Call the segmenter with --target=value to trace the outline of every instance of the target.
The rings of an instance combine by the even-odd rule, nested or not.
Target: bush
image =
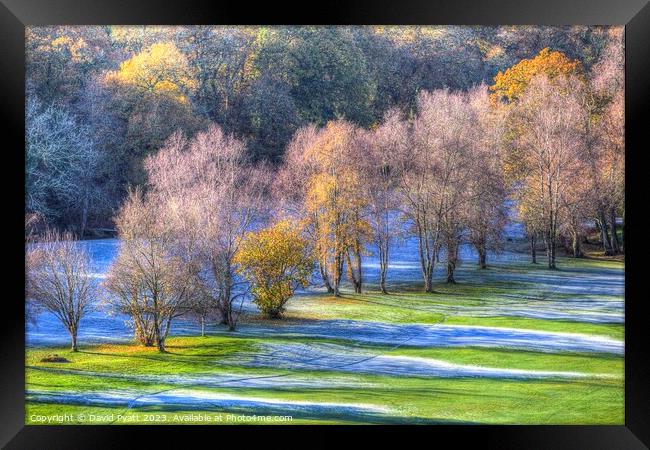
[[[251,283],[251,290],[254,302],[262,312],[271,318],[280,318],[283,312],[285,304],[293,294],[297,287],[307,287],[313,268],[313,260],[308,248],[307,241],[303,238],[295,225],[285,220],[277,223],[261,231],[248,233],[245,237],[235,257],[235,263],[239,265],[238,272]]]
[[[40,362],[49,363],[66,363],[70,362],[69,360],[64,357],[60,356],[57,354],[51,354],[53,355],[48,355],[44,357],[40,360]]]

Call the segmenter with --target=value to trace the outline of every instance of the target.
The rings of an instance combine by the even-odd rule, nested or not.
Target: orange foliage
[[[518,63],[502,72],[501,71],[494,77],[495,84],[489,87],[494,100],[506,99],[508,102],[518,99],[527,87],[534,76],[544,74],[552,79],[560,75],[579,74],[581,70],[580,62],[576,60],[572,60],[562,53],[557,51],[550,51],[549,48],[545,48],[537,55],[531,59],[523,59]]]

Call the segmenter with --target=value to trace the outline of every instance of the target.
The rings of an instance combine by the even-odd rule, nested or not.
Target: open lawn
[[[624,369],[623,264],[617,261],[560,259],[561,270],[553,271],[518,260],[496,263],[483,272],[468,262],[459,273],[457,285],[436,284],[434,293],[423,293],[417,278],[403,277],[391,287],[391,295],[380,295],[370,284],[366,293],[358,295],[345,290],[341,299],[315,290],[301,293],[290,300],[284,320],[266,320],[248,307],[235,333],[213,324],[204,338],[188,331],[169,337],[166,354],[127,342],[82,343],[79,353],[72,353],[61,343],[28,346],[26,357],[26,423],[218,423],[502,423],[525,424],[621,424],[624,420]],[[43,358],[56,353],[69,362],[41,362]]]

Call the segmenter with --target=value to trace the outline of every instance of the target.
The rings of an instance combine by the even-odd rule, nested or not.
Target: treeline
[[[180,128],[190,137],[214,123],[246,144],[245,153],[251,160],[279,164],[296,129],[311,124],[320,127],[337,118],[366,129],[378,126],[389,109],[396,108],[406,117],[414,117],[420,92],[440,89],[467,90],[482,83],[491,84],[495,75],[523,59],[530,58],[546,47],[560,51],[589,71],[600,59],[612,38],[608,27],[163,27],[94,27],[28,27],[27,32],[27,91],[26,206],[29,213],[39,213],[55,225],[86,235],[89,228],[112,228],[111,218],[125,197],[128,185],[145,185],[146,175],[142,162]]]

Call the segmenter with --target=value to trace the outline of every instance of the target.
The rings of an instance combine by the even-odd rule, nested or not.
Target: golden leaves
[[[186,58],[172,42],[161,42],[152,45],[131,58],[121,63],[119,70],[110,72],[106,76],[107,80],[148,92],[155,93],[171,97],[182,103],[188,102],[186,94],[197,86]]]
[[[308,249],[308,243],[301,235],[298,225],[288,220],[282,220],[260,231],[247,233],[235,257],[234,262],[239,265],[239,273],[251,282],[254,301],[262,311],[272,316],[277,316],[282,312],[284,303],[293,295],[294,289],[298,286],[307,286],[313,266],[312,258]]]
[[[578,74],[581,70],[581,66],[579,61],[570,59],[565,55],[558,51],[552,51],[548,48],[544,48],[538,55],[531,59],[523,59],[518,63],[502,72],[500,71],[494,78],[495,83],[490,88],[493,98],[498,99],[505,99],[511,101],[518,99],[535,75],[544,74],[552,79],[560,75]]]

